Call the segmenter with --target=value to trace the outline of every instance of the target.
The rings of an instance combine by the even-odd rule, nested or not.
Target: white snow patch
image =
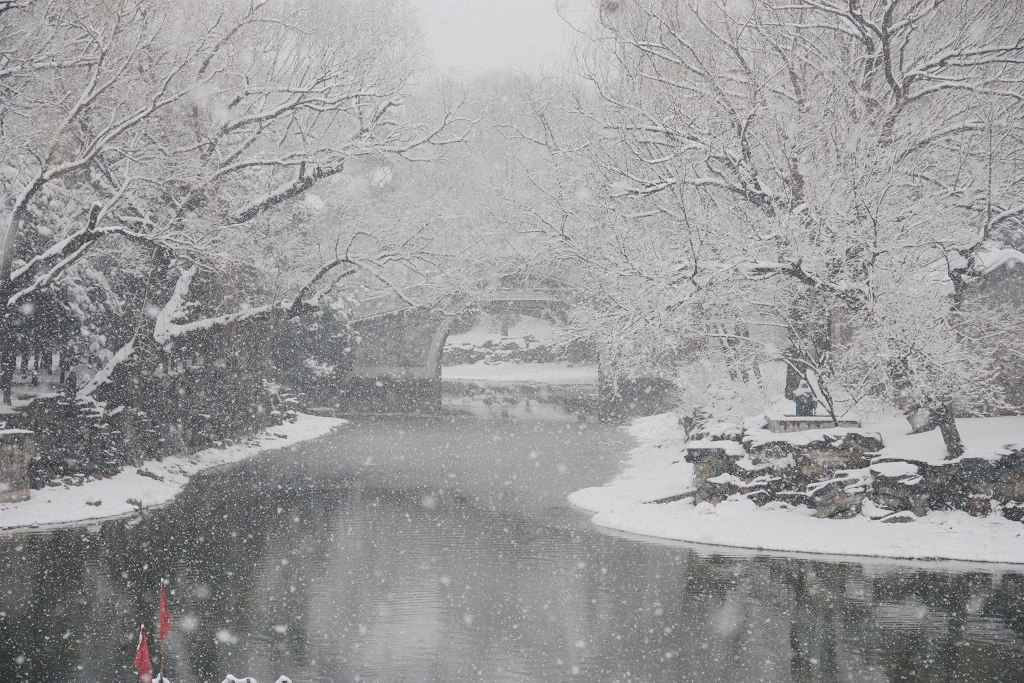
[[[681,492],[692,485],[693,468],[682,460],[684,440],[645,439],[654,418],[645,418],[630,431],[643,442],[630,452],[624,471],[606,486],[583,489],[570,495],[568,500],[578,507],[596,513],[591,520],[601,527],[671,540],[772,551],[914,559],[941,559],[1024,564],[1024,525],[996,514],[986,517],[972,517],[966,513],[951,511],[932,512],[907,524],[888,524],[864,516],[845,520],[817,519],[810,508],[775,505],[758,508],[749,500],[728,500],[716,506],[685,498],[671,503],[649,504],[653,501]],[[1003,445],[1023,440],[1024,417],[957,420],[969,452],[978,457],[1003,451]],[[905,422],[873,425],[887,439],[884,453],[905,458],[914,453],[920,460],[941,461],[945,453],[938,433],[908,436]],[[872,516],[884,514],[881,509],[867,508]],[[660,416],[665,423],[670,417]]]
[[[893,514],[893,510],[878,505],[868,498],[863,501],[861,513],[862,515],[871,519],[878,519]]]
[[[737,423],[731,422],[717,422],[703,428],[699,431],[707,435],[707,440],[733,440],[738,442],[743,432],[743,426]]]
[[[978,261],[984,273],[990,273],[999,268],[1004,266],[1015,267],[1024,263],[1024,254],[1015,249],[1003,248],[983,251],[978,254]]]
[[[659,505],[646,505],[648,502],[679,494],[692,488],[693,466],[683,459],[683,446],[685,442],[685,433],[674,412],[636,419],[629,429],[630,433],[641,441],[641,445],[631,450],[624,471],[606,486],[586,488],[572,493],[568,500],[577,507],[594,512],[620,510],[625,513],[638,507],[663,507]]]
[[[965,446],[965,452],[962,458],[973,458],[994,459],[999,458],[1024,440],[1024,415],[983,418],[959,418],[956,422]],[[933,464],[951,463],[957,460],[948,460],[940,432],[936,429],[920,434],[911,434],[906,420],[893,418],[875,426],[881,434],[886,446],[880,451],[880,456]]]
[[[502,382],[506,383],[525,382],[553,384],[577,384],[596,385],[598,380],[598,367],[589,365],[574,365],[567,362],[535,363],[479,363],[442,367],[442,380],[465,382]]]
[[[221,629],[216,632],[215,637],[216,641],[221,644],[228,644],[230,645],[237,644],[238,638],[232,634],[228,629]]]
[[[138,512],[139,506],[127,500],[141,501],[143,507],[161,506],[171,502],[193,475],[212,468],[242,461],[263,451],[279,449],[321,436],[346,423],[341,419],[300,414],[295,422],[271,427],[246,442],[223,448],[210,448],[188,456],[171,456],[159,461],[145,461],[140,468],[130,467],[110,478],[91,481],[79,486],[52,486],[32,491],[29,500],[0,505],[0,530],[73,524],[86,521],[124,516]],[[141,469],[162,477],[162,481],[138,474]]]
[[[910,477],[918,474],[918,467],[910,463],[899,461],[873,463],[869,468],[872,474],[876,474],[887,478]]]
[[[310,357],[303,360],[303,365],[307,368],[312,371],[315,376],[319,378],[323,378],[328,377],[334,373],[336,368],[332,365],[318,362],[315,358]]]
[[[715,477],[708,478],[706,481],[717,484],[729,484],[740,487],[744,487],[747,485],[745,481],[735,475],[728,473],[724,473]]]
[[[838,427],[790,432],[774,432],[762,427],[752,428],[748,427],[744,435],[743,444],[748,448],[760,447],[772,443],[785,443],[797,446],[806,446],[814,443],[826,441],[826,437],[830,437],[835,440],[851,434],[869,437],[880,438],[879,432],[866,429],[861,429]]]
[[[557,342],[561,333],[558,327],[547,320],[524,314],[513,324],[508,327],[507,334],[501,334],[501,322],[495,317],[483,314],[478,322],[470,329],[464,332],[449,335],[445,346],[472,349],[485,347],[488,343],[492,345],[513,343],[523,349],[538,345],[549,345]]]
[[[629,434],[642,441],[657,444],[677,440],[684,440],[686,436],[676,414],[670,412],[656,415],[641,417],[634,420],[628,428]]]

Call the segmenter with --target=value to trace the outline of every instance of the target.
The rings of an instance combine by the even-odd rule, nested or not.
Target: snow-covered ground
[[[704,502],[695,506],[692,497],[665,503],[651,502],[685,493],[692,487],[693,467],[683,459],[684,434],[673,413],[638,419],[630,429],[641,445],[631,451],[623,472],[607,485],[577,491],[568,498],[576,506],[595,513],[591,521],[600,526],[621,531],[681,541],[764,550],[917,559],[943,559],[1024,564],[1024,524],[1005,519],[999,514],[979,518],[955,511],[933,512],[911,523],[893,524],[874,521],[865,516],[844,520],[819,519],[806,507],[789,508],[775,502],[758,509],[751,501],[726,501],[716,506]],[[1006,444],[1024,441],[1024,417],[965,419],[958,421],[969,454],[980,455],[991,453]],[[920,459],[941,459],[944,452],[940,436],[935,432],[907,436],[906,422],[870,425],[885,436],[888,453]]]
[[[598,380],[598,367],[591,365],[574,365],[567,362],[531,363],[501,362],[497,363],[477,363],[442,367],[442,380],[466,382],[503,382],[507,383],[524,382],[555,384],[581,384],[596,385]]]
[[[495,344],[505,342],[511,342],[523,348],[539,344],[549,345],[556,341],[559,333],[557,328],[549,321],[533,316],[523,315],[513,324],[509,326],[505,335],[500,334],[501,323],[491,315],[482,314],[479,321],[468,331],[449,335],[445,346],[468,348],[480,348],[488,343]]]
[[[70,524],[133,514],[141,507],[153,507],[167,504],[184,488],[191,476],[208,469],[238,462],[264,451],[279,449],[326,434],[346,421],[341,419],[300,414],[295,422],[272,427],[248,441],[223,448],[210,448],[185,457],[174,456],[158,461],[145,461],[141,467],[130,467],[113,477],[88,482],[80,486],[53,486],[31,491],[31,499],[17,503],[0,504],[0,530]]]
[[[1006,416],[1002,417],[957,419],[957,425],[965,444],[964,458],[994,458],[1005,446],[1024,443],[1024,416]],[[880,433],[885,444],[880,454],[894,456],[904,459],[925,462],[947,462],[945,449],[939,430],[933,430],[917,435],[908,433],[906,420],[893,418],[872,426],[873,430]]]
[[[484,358],[465,363],[459,363],[442,367],[442,380],[470,383],[517,383],[571,385],[596,385],[598,380],[598,366],[557,360],[562,355],[556,351],[554,357],[524,360],[519,351],[545,349],[557,343],[560,331],[550,320],[522,314],[502,332],[502,322],[497,316],[482,314],[471,329],[448,337],[445,349],[482,353]]]

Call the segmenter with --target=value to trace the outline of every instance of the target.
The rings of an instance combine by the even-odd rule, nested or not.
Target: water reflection
[[[567,423],[390,418],[360,422],[324,442],[200,479],[170,508],[135,521],[117,520],[97,527],[0,539],[0,680],[131,680],[135,625],[155,618],[158,579],[171,576],[175,628],[168,641],[167,671],[174,681],[221,680],[226,673],[250,673],[263,681],[286,672],[296,680],[560,680],[578,675],[582,680],[1018,680],[1024,661],[1024,575],[981,567],[957,571],[881,563],[845,563],[711,552],[597,533],[563,506],[565,491],[610,477],[623,446],[620,435],[605,426]]]

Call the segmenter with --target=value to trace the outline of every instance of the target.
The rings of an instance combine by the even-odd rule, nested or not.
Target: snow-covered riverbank
[[[652,502],[685,494],[692,487],[693,466],[684,460],[685,434],[672,413],[635,420],[629,431],[641,442],[629,455],[624,471],[609,484],[577,491],[568,498],[576,506],[595,513],[592,522],[606,528],[672,540],[765,550],[918,559],[943,559],[1024,564],[1024,523],[1014,522],[997,514],[975,518],[963,512],[950,511],[932,512],[908,524],[883,523],[864,516],[844,520],[815,518],[813,509],[770,503],[760,508],[748,500],[727,500],[716,506],[705,503],[694,505],[692,496],[666,502]],[[961,429],[969,451],[1024,438],[1024,418],[993,418],[962,421]],[[897,435],[895,425],[882,425],[890,448],[931,451],[942,446],[937,434]]]
[[[326,434],[346,422],[341,419],[300,414],[295,422],[275,426],[244,442],[222,448],[210,448],[185,457],[176,456],[157,461],[145,461],[141,467],[129,467],[114,477],[90,481],[80,486],[54,486],[32,491],[30,499],[22,502],[0,505],[0,530],[8,530],[70,524],[129,515],[143,508],[165,505],[181,492],[192,476],[205,470],[242,461],[264,451],[280,449]]]

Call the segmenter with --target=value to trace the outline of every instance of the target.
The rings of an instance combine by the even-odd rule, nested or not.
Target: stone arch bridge
[[[491,312],[504,311],[532,315],[544,314],[566,322],[571,301],[568,288],[560,283],[548,280],[540,286],[506,285],[463,303],[449,311],[415,308],[397,294],[386,295],[361,302],[353,314],[352,327],[357,339],[351,365],[339,393],[338,409],[342,412],[438,412],[441,408],[441,373],[443,350],[453,323],[461,314],[475,309]],[[634,381],[638,386],[630,388],[630,382],[611,382],[599,371],[598,393],[603,413],[640,413],[657,399],[664,402],[667,382],[649,379]],[[632,397],[623,395],[623,387]]]

